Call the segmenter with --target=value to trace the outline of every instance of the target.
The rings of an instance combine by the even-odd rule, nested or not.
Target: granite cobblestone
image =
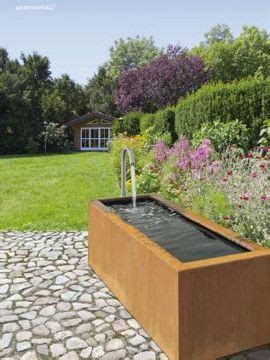
[[[87,264],[87,232],[22,232],[10,231],[0,233],[0,327],[1,331],[0,350],[0,358],[6,359],[41,360],[46,358],[63,360],[92,359],[112,360],[118,359],[153,360],[164,360],[168,358],[140,325],[115,297]],[[270,360],[270,346],[259,348],[222,359],[261,360]]]

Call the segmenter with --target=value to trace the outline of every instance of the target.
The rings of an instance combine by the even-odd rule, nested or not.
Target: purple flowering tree
[[[150,64],[137,69],[123,71],[119,77],[115,95],[115,99],[119,112],[123,114],[133,110],[139,110],[149,112],[162,108],[170,104],[175,104],[180,97],[191,91],[195,90],[208,80],[208,74],[205,68],[203,60],[199,57],[188,54],[185,50],[180,47],[169,46],[166,53],[155,60]]]

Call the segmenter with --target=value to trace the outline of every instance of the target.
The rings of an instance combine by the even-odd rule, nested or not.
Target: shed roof
[[[106,120],[111,122],[115,119],[112,115],[108,115],[100,112],[91,112],[89,113],[88,113],[79,117],[75,118],[68,122],[68,125],[71,126],[75,125],[88,120],[99,119],[101,119]]]

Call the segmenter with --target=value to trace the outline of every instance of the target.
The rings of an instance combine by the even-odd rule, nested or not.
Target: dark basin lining
[[[112,211],[118,214],[118,216],[150,238],[173,256],[183,262],[186,262],[228,255],[242,253],[250,250],[234,242],[191,220],[157,200],[149,197],[138,197],[137,202],[139,210],[137,214],[132,212],[132,203],[130,198],[110,200],[104,200],[101,202]]]

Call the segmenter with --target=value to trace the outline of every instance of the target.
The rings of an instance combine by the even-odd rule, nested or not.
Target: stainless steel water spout
[[[122,198],[127,196],[126,183],[126,154],[128,154],[131,171],[131,181],[132,201],[134,209],[136,206],[136,188],[135,167],[135,159],[133,151],[129,146],[127,146],[122,150],[121,159],[121,194]]]

